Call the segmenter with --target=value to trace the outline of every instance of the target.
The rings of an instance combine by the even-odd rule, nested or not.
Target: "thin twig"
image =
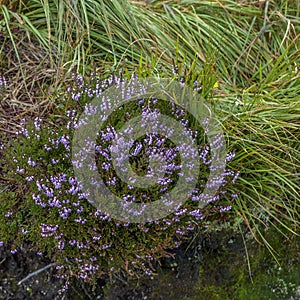
[[[0,177],[0,181],[14,181],[14,179],[12,178],[8,178]]]
[[[51,263],[42,268],[31,273],[25,277],[25,278],[18,282],[18,286],[19,285],[26,281],[30,278],[50,268],[53,266],[57,265],[57,262],[53,262],[55,263]]]
[[[3,131],[10,134],[14,134],[15,136],[16,133],[10,130],[4,129],[5,128],[0,128],[0,131]]]

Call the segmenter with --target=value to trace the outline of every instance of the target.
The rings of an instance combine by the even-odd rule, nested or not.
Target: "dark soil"
[[[287,252],[286,258],[281,254],[283,269],[287,268],[285,273],[277,273],[278,265],[274,270],[274,261],[266,249],[252,240],[247,243],[249,247],[247,251],[250,258],[254,284],[250,285],[250,280],[243,237],[232,230],[226,230],[209,233],[204,233],[195,240],[191,245],[187,242],[171,252],[175,258],[162,259],[157,267],[157,275],[136,278],[130,277],[123,273],[110,278],[99,279],[94,286],[88,284],[80,280],[74,279],[65,293],[61,294],[58,292],[64,287],[65,281],[56,277],[56,271],[54,266],[31,277],[18,286],[18,282],[24,279],[29,274],[51,264],[49,260],[29,250],[29,245],[25,245],[16,253],[12,255],[7,246],[0,247],[0,300],[39,299],[67,300],[96,299],[119,300],[175,300],[188,299],[193,300],[224,299],[245,299],[244,295],[249,295],[250,299],[279,299],[300,300],[300,274],[296,275],[300,265],[298,237],[291,246],[276,235],[277,243],[273,245],[280,251]],[[282,295],[270,294],[271,287],[279,291]],[[237,287],[241,292],[240,296],[235,297]],[[288,287],[289,282],[296,284],[292,289]],[[288,291],[282,286],[282,282],[286,282]],[[297,286],[299,291],[295,294]]]
[[[63,279],[55,278],[55,267],[52,267],[33,276],[21,284],[17,284],[29,274],[49,265],[51,263],[48,259],[41,257],[35,253],[27,249],[28,247],[24,246],[21,250],[14,254],[9,251],[8,247],[0,247],[0,299],[3,300],[19,300],[32,299],[37,300],[42,299],[47,300],[70,299],[103,299],[102,294],[103,296],[102,288],[106,281],[98,280],[97,285],[94,290],[89,284],[76,280],[71,283],[66,293],[60,294],[60,290],[63,288],[65,283]]]
[[[1,259],[0,264],[0,299],[59,299],[56,298],[58,291],[63,286],[63,282],[55,277],[51,276],[52,270],[50,269],[37,275],[32,277],[22,284],[18,285],[19,282],[29,274],[49,264],[49,261],[33,253],[28,251],[24,248],[13,255],[7,248],[2,247],[0,250],[0,255]]]

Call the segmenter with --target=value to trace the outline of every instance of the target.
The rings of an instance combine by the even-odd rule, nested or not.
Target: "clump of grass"
[[[278,228],[284,226],[293,234],[298,234],[300,206],[299,195],[299,166],[300,162],[299,141],[299,91],[297,87],[300,83],[300,79],[297,69],[299,61],[295,48],[297,40],[293,40],[280,56],[274,59],[274,66],[265,77],[261,76],[259,82],[246,89],[242,93],[238,90],[232,90],[224,97],[219,97],[217,104],[220,108],[220,115],[223,115],[223,123],[229,138],[229,146],[239,150],[234,162],[241,171],[237,184],[241,192],[236,204],[237,212],[246,222],[259,239],[264,241],[271,251],[275,252],[264,238],[263,232],[260,225],[265,229],[272,225]]]
[[[292,36],[296,37],[297,33],[299,6],[285,2],[267,1],[263,3],[240,2],[228,0],[220,2],[203,1],[199,2],[191,1],[180,2],[173,1],[137,2],[133,1],[111,2],[102,1],[80,1],[75,4],[71,1],[61,1],[58,5],[54,0],[39,4],[35,1],[28,1],[26,5],[12,6],[10,11],[3,5],[2,14],[8,27],[20,27],[25,29],[28,34],[36,39],[48,52],[50,60],[55,66],[63,66],[69,69],[76,68],[83,71],[89,68],[90,63],[103,61],[112,62],[114,70],[118,65],[137,66],[142,56],[144,63],[151,61],[153,53],[160,58],[161,63],[171,66],[175,52],[179,61],[189,61],[197,59],[196,63],[199,68],[206,62],[207,54],[213,51],[217,56],[217,66],[221,73],[224,80],[231,84],[251,84],[252,75],[260,70],[260,64],[266,64],[272,59],[274,54],[282,51],[284,45]],[[276,46],[277,41],[282,41],[280,47]],[[261,73],[266,74],[267,70],[263,69]],[[16,20],[12,22],[9,17]]]

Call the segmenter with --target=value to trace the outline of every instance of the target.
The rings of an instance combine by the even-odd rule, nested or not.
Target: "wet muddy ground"
[[[161,261],[161,265],[157,270],[157,275],[143,278],[129,278],[124,274],[109,280],[108,278],[99,279],[94,287],[76,279],[70,284],[69,289],[65,294],[57,294],[64,284],[61,279],[55,278],[55,268],[50,268],[32,277],[19,285],[17,283],[33,272],[49,265],[50,261],[32,252],[25,246],[13,255],[6,247],[0,247],[0,299],[107,299],[111,300],[118,299],[138,300],[145,299],[165,299],[169,300],[184,299],[198,300],[205,299],[260,299],[300,300],[300,246],[299,239],[294,240],[293,243],[286,243],[276,236],[277,241],[282,247],[278,252],[286,254],[281,261],[280,267],[265,249],[260,247],[253,241],[249,243],[247,251],[245,249],[243,238],[235,233],[229,231],[225,233],[220,231],[214,233],[206,234],[196,239],[193,244],[184,244],[179,248],[173,251],[176,259],[165,259]],[[250,272],[247,257],[249,258]]]

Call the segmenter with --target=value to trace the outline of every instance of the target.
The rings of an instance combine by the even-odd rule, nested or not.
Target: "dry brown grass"
[[[52,109],[55,104],[54,98],[55,92],[62,79],[63,70],[51,67],[49,57],[41,46],[29,39],[22,30],[18,29],[14,34],[15,42],[18,50],[19,60],[10,39],[1,39],[4,44],[0,53],[0,75],[6,77],[7,85],[0,95],[0,130],[9,133],[14,133],[20,125],[20,120],[24,118],[39,116],[46,116]]]

